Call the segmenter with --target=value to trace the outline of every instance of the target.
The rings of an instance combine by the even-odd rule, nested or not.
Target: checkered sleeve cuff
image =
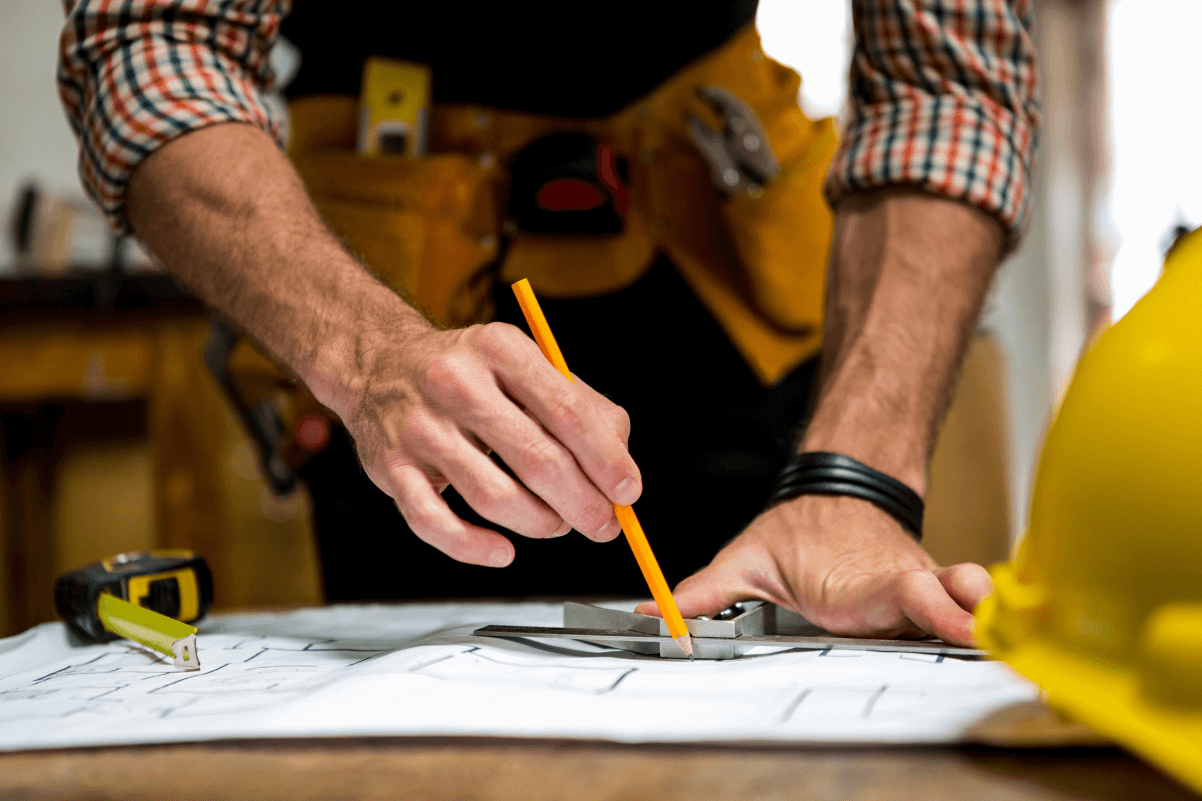
[[[178,2],[67,0],[67,19],[60,42],[58,91],[79,145],[79,170],[84,187],[105,214],[114,231],[129,232],[124,213],[124,196],[129,177],[140,162],[162,144],[190,131],[225,122],[242,122],[255,125],[283,141],[284,122],[263,99],[272,79],[269,52],[288,4],[249,0],[215,3],[202,0],[183,0]]]
[[[1039,123],[1039,103],[1033,45],[1028,34],[1030,13],[1024,0],[982,0],[960,3],[953,12],[936,0],[858,0],[853,4],[857,42],[851,73],[852,114],[827,178],[826,193],[832,204],[851,192],[901,185],[968,202],[996,216],[1006,230],[1008,250],[1018,246],[1030,213],[1031,174]]]

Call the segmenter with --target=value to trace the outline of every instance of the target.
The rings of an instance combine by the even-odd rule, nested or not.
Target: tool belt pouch
[[[490,298],[488,283],[476,278],[497,256],[499,222],[495,197],[484,170],[468,157],[457,154],[442,154],[416,158],[365,156],[343,151],[312,151],[294,154],[292,159],[323,219],[348,247],[392,289],[418,306],[438,325],[466,325],[488,317]]]
[[[382,280],[442,326],[468,325],[492,319],[491,283],[527,277],[545,297],[601,296],[631,284],[649,268],[658,250],[666,252],[766,386],[818,349],[832,217],[822,194],[823,177],[837,145],[833,121],[808,119],[798,104],[799,76],[765,56],[751,26],[704,59],[685,68],[650,95],[607,120],[579,124],[515,113],[443,107],[432,115],[432,156],[361,156],[355,152],[357,103],[354,97],[318,96],[292,101],[290,156],[324,220]],[[708,170],[684,133],[687,112],[706,113],[694,94],[698,86],[718,82],[753,107],[782,167],[759,196],[718,197],[709,180]],[[514,229],[502,264],[497,265],[504,199]],[[494,169],[497,162],[512,167],[512,186],[505,170]]]
[[[754,104],[782,167],[780,172],[763,187],[762,194],[753,197],[742,193],[729,197],[720,205],[726,232],[742,272],[749,298],[762,320],[783,333],[803,333],[821,324],[826,270],[833,220],[822,191],[825,175],[838,143],[832,119],[810,120],[796,102],[797,86],[791,84],[764,101]],[[784,83],[793,84],[796,74],[789,70]]]

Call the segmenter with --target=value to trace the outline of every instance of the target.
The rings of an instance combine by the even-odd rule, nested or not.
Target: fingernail
[[[631,505],[637,500],[640,494],[640,488],[639,483],[634,477],[628,477],[619,483],[615,489],[615,501],[622,505]]]
[[[489,562],[490,566],[499,567],[507,566],[511,562],[512,556],[509,548],[502,546],[498,546],[492,553],[489,558]]]
[[[616,518],[611,518],[609,523],[601,530],[599,537],[599,541],[604,542],[608,542],[617,538],[623,532],[619,522]]]

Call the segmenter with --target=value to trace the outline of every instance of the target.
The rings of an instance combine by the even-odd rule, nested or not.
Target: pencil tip
[[[678,644],[692,662],[694,659],[694,650],[691,635],[687,632],[679,637],[675,638]]]

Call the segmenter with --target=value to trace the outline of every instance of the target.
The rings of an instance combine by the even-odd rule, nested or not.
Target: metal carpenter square
[[[854,650],[917,653],[965,657],[981,657],[989,655],[986,651],[949,645],[940,641],[922,640],[890,640],[825,636],[770,635],[743,635],[733,639],[719,638],[695,638],[697,645],[741,646],[742,652],[753,646],[770,645],[827,650]],[[603,643],[657,643],[674,641],[669,635],[648,634],[629,630],[573,628],[505,626],[493,625],[477,629],[473,634],[480,636],[503,638],[572,639]]]

